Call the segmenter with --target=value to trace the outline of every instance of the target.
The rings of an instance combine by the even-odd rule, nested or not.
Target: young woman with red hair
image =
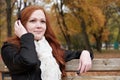
[[[86,50],[80,51],[73,51],[65,50],[61,49],[60,45],[57,40],[54,33],[50,26],[47,15],[46,16],[45,10],[38,6],[29,6],[27,7],[21,11],[21,19],[16,21],[14,25],[14,28],[16,36],[10,38],[6,41],[2,47],[2,55],[1,53],[4,62],[7,66],[10,72],[12,79],[13,80],[62,80],[63,77],[66,76],[65,71],[65,62],[70,60],[72,59],[76,59],[80,58],[80,62],[78,68],[79,72],[82,73],[87,71],[91,68],[92,64],[93,54],[90,52]]]

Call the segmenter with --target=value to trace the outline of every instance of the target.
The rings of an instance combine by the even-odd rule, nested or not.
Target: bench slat
[[[5,65],[3,61],[0,61],[0,72],[8,72],[8,69]]]
[[[120,71],[120,58],[113,58],[109,59],[93,59],[93,65],[91,71],[90,69],[91,73],[93,71],[106,71],[104,72],[109,71]],[[66,67],[66,71],[77,71],[79,60],[77,59],[73,59],[75,60],[72,60],[68,62],[67,63]]]
[[[120,80],[120,76],[73,76],[72,77],[68,77],[64,80]]]

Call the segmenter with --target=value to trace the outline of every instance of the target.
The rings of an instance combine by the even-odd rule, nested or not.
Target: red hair
[[[52,29],[48,20],[47,14],[45,13],[44,9],[39,6],[28,6],[24,8],[21,12],[21,22],[23,25],[24,26],[25,26],[28,20],[32,13],[36,10],[42,10],[44,13],[46,18],[46,22],[47,28],[46,29],[45,36],[47,40],[51,46],[53,50],[52,55],[53,53],[53,55],[56,59],[58,64],[59,64],[60,69],[62,73],[63,78],[66,74],[65,71],[65,65],[64,56],[64,52],[61,48],[59,43],[58,42],[56,37]],[[13,37],[8,39],[7,41],[16,45],[19,47],[20,47],[20,39],[16,36]]]

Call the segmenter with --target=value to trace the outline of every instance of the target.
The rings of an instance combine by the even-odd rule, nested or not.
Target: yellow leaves
[[[84,12],[85,11],[83,15],[85,19],[86,18],[88,19],[86,20],[91,19],[92,24],[95,24],[96,26],[96,24],[100,27],[104,25],[105,21],[105,16],[103,14],[101,9],[97,7],[93,6],[89,6],[88,8],[84,8]]]
[[[94,5],[93,6],[89,0],[76,0],[72,2],[71,5],[73,8],[71,9],[76,9],[76,14],[81,16],[84,20],[85,21],[85,25],[87,26],[88,31],[97,32],[100,30],[101,30],[101,27],[102,29],[105,23],[105,17],[102,11],[103,10],[98,7]],[[80,25],[80,24],[81,23],[77,24]]]
[[[103,33],[102,34],[102,40],[104,41],[108,41],[109,40],[108,37],[110,34],[109,30],[108,29],[104,29]]]
[[[67,32],[71,35],[73,35],[79,33],[80,31],[79,21],[74,17],[70,14],[67,14],[65,17],[65,22],[66,20],[65,24],[66,22],[68,29],[69,32]]]
[[[105,21],[105,17],[102,12],[98,7],[92,7],[91,5],[91,8],[89,8],[91,12],[92,18],[94,23],[97,23],[99,27],[105,26],[104,25]]]

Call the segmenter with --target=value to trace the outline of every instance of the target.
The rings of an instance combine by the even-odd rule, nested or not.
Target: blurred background
[[[49,16],[49,19],[52,27],[62,47],[66,49],[75,50],[86,49],[91,50],[97,53],[105,53],[103,52],[112,53],[120,53],[120,1],[118,0],[0,0],[0,48],[1,48],[4,41],[7,37],[10,37],[14,35],[14,23],[17,18],[17,15],[21,9],[22,10],[25,7],[31,5],[38,5],[43,7],[46,11]]]

